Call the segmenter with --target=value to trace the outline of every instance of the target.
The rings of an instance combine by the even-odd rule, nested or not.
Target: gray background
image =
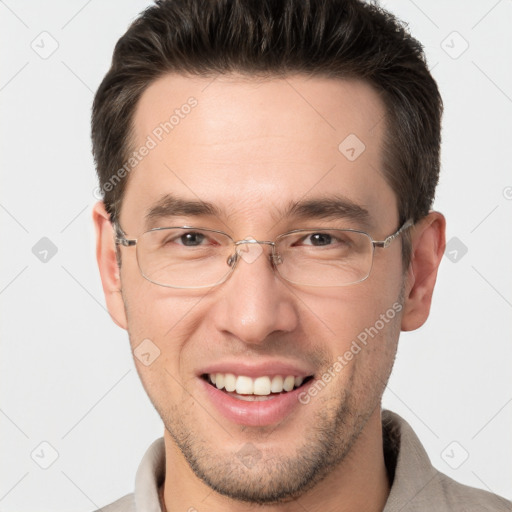
[[[93,93],[107,70],[114,44],[148,1],[44,1],[0,0],[0,43],[3,50],[1,90],[0,217],[2,232],[0,291],[2,353],[0,360],[1,396],[0,421],[1,454],[0,511],[91,510],[132,491],[136,467],[151,441],[162,435],[162,424],[139,383],[125,332],[115,326],[106,312],[94,255],[94,237],[91,214],[96,184],[89,139],[89,118]],[[512,498],[512,426],[511,345],[512,281],[511,252],[512,184],[511,159],[512,79],[512,1],[389,0],[382,4],[410,24],[411,31],[425,46],[429,63],[445,101],[443,169],[435,207],[447,216],[448,251],[442,263],[430,319],[419,331],[403,334],[396,365],[383,404],[404,416],[416,430],[436,467],[459,481]]]

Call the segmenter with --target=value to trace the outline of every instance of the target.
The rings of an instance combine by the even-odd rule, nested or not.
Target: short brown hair
[[[92,146],[104,202],[112,221],[120,208],[126,183],[125,178],[108,187],[117,170],[124,166],[133,144],[133,117],[139,98],[149,85],[166,73],[174,72],[190,75],[210,76],[235,72],[262,77],[281,77],[296,73],[334,78],[355,78],[367,81],[380,93],[386,107],[386,132],[384,146],[384,175],[397,197],[400,223],[410,218],[417,221],[428,213],[432,205],[439,176],[442,102],[437,86],[428,69],[421,44],[410,36],[403,24],[392,15],[376,5],[354,0],[158,0],[136,19],[116,44],[111,65],[95,96],[92,114]],[[407,234],[402,245],[404,266],[408,266],[410,258],[410,242]]]

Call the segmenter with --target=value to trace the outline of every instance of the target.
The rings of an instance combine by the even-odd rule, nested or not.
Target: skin
[[[400,330],[412,330],[421,326],[428,317],[437,271],[444,249],[445,219],[435,211],[411,228],[413,250],[410,268],[403,272],[400,239],[385,249],[376,249],[372,272],[366,281],[346,287],[313,288],[294,286],[276,276],[267,258],[240,264],[225,283],[207,290],[178,290],[154,285],[140,275],[134,248],[121,248],[122,266],[117,268],[112,227],[102,202],[97,203],[93,214],[97,232],[97,257],[108,309],[115,322],[129,333],[132,350],[148,337],[159,347],[161,354],[149,367],[134,359],[143,385],[165,424],[166,475],[164,491],[166,510],[244,511],[249,510],[290,511],[305,510],[382,511],[390,489],[383,458],[380,409],[381,398],[393,364]],[[285,79],[259,80],[233,75],[206,79],[167,75],[149,86],[138,103],[134,121],[135,147],[141,146],[154,128],[193,95],[199,104],[130,174],[119,218],[128,238],[136,238],[145,230],[144,215],[164,192],[186,199],[208,201],[220,209],[220,216],[181,217],[158,221],[157,226],[189,224],[223,230],[237,240],[250,236],[258,240],[271,240],[287,230],[327,225],[331,222],[279,216],[279,210],[286,202],[341,194],[370,211],[370,235],[379,241],[399,228],[396,196],[381,174],[384,106],[376,92],[365,82],[291,76]],[[203,392],[195,372],[210,362],[234,356],[253,361],[266,356],[306,363],[320,376],[366,327],[372,326],[398,300],[403,308],[309,404],[298,407],[279,424],[268,427],[245,427],[232,423],[218,413]],[[366,150],[352,163],[337,150],[340,143],[351,132],[365,143]],[[248,469],[236,454],[250,442],[262,456]],[[346,221],[346,228],[360,228],[356,221]]]

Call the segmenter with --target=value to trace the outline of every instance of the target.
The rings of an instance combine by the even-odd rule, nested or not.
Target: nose
[[[215,323],[218,330],[232,335],[247,344],[262,344],[272,333],[293,331],[299,323],[298,311],[289,285],[281,280],[273,269],[270,256],[271,248],[267,245],[263,245],[250,243],[241,245],[237,248],[239,254],[235,268],[229,279],[221,285],[220,295],[215,307]]]

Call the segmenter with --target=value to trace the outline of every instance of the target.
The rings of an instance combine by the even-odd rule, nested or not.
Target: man
[[[140,378],[165,427],[164,437],[151,445],[138,470],[134,492],[102,510],[114,511],[185,510],[231,511],[262,510],[287,511],[510,510],[511,504],[498,496],[458,484],[434,469],[415,434],[403,419],[381,408],[381,398],[393,365],[400,330],[415,330],[426,321],[445,240],[445,217],[431,209],[439,171],[441,100],[419,45],[389,13],[356,0],[311,1],[207,1],[160,1],[137,19],[116,45],[112,66],[95,96],[92,124],[93,149],[104,199],[94,207],[98,261],[108,309],[114,321],[128,332]]]

